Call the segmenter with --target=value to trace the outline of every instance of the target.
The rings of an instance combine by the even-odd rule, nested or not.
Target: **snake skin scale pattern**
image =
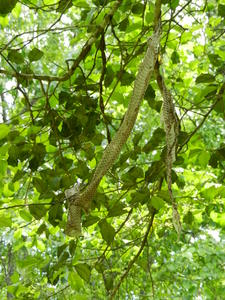
[[[69,201],[68,216],[68,220],[65,233],[70,236],[75,237],[81,235],[81,208],[86,212],[89,210],[90,204],[100,182],[103,177],[112,166],[116,159],[117,159],[122,148],[129,136],[136,120],[141,102],[143,98],[149,83],[149,81],[154,72],[154,67],[157,59],[160,40],[160,28],[148,39],[148,47],[142,63],[141,64],[134,83],[134,87],[130,102],[122,123],[120,127],[110,143],[105,149],[102,157],[89,184],[83,192],[78,193],[74,190],[72,194],[68,199]],[[76,194],[76,197],[72,196]]]

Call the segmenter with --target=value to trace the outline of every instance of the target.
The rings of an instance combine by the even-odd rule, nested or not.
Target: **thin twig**
[[[218,94],[217,93],[217,98],[215,102],[212,105],[209,110],[204,116],[200,123],[199,124],[187,138],[183,143],[184,144],[181,144],[178,150],[179,153],[185,144],[186,145],[197,131],[201,128],[204,123],[209,115],[215,107],[216,105],[221,99],[225,90],[225,83],[224,83],[221,88]]]
[[[57,203],[52,202],[48,203],[38,203],[22,204],[14,205],[0,208],[0,210],[6,210],[16,208],[22,207],[33,206],[49,205],[59,204]]]
[[[113,290],[110,296],[110,300],[114,298],[120,287],[123,281],[127,276],[132,267],[142,252],[146,244],[148,236],[152,227],[155,214],[155,212],[153,212],[147,228],[145,235],[143,239],[140,247],[139,250],[132,260],[130,261],[126,270],[122,276],[121,277],[115,288]]]

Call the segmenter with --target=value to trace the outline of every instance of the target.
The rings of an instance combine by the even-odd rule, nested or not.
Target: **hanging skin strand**
[[[181,230],[180,218],[175,200],[173,196],[172,187],[172,169],[173,163],[176,159],[176,154],[178,142],[178,138],[180,126],[178,117],[176,114],[174,105],[171,93],[167,88],[165,82],[162,72],[160,74],[160,67],[159,58],[158,56],[155,66],[155,73],[157,82],[161,93],[163,98],[162,115],[162,120],[164,125],[164,129],[166,136],[166,144],[167,148],[166,159],[166,167],[167,179],[168,191],[170,199],[172,204],[173,214],[173,219],[172,217],[174,227],[177,232],[179,238]],[[156,28],[161,22],[161,0],[156,0],[155,4],[154,27]]]
[[[65,233],[70,236],[75,237],[81,235],[81,208],[86,212],[88,212],[91,201],[101,180],[113,164],[118,157],[122,147],[128,138],[136,120],[141,102],[143,98],[151,77],[154,73],[154,68],[157,58],[160,39],[160,25],[158,28],[149,39],[147,44],[148,46],[146,53],[140,67],[134,83],[134,87],[130,102],[122,123],[109,145],[105,149],[102,157],[89,184],[83,192],[77,192],[74,188],[68,189],[65,193],[69,203],[68,210],[68,220]]]
[[[180,217],[177,209],[177,205],[174,198],[172,190],[172,166],[176,159],[176,154],[178,142],[179,129],[180,125],[179,124],[179,120],[176,113],[171,93],[167,88],[163,76],[160,72],[159,67],[159,63],[158,60],[155,66],[155,70],[157,82],[163,98],[162,115],[162,120],[164,125],[164,129],[166,134],[166,142],[167,150],[166,159],[167,181],[169,195],[172,203],[173,215],[173,224],[176,231],[177,231],[178,237],[180,236],[181,228]]]
[[[175,200],[173,196],[172,187],[172,166],[176,159],[176,152],[178,143],[179,127],[179,121],[177,116],[175,110],[172,98],[170,91],[166,87],[162,76],[163,88],[163,103],[162,114],[163,112],[164,129],[166,134],[167,154],[166,160],[167,178],[168,190],[170,198],[172,203],[173,215],[173,224],[176,231],[177,231],[178,237],[180,236],[181,228],[180,218]]]

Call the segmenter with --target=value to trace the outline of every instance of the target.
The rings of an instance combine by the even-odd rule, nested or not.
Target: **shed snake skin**
[[[154,73],[154,67],[157,60],[160,40],[160,28],[158,28],[149,39],[147,43],[148,47],[143,60],[139,68],[134,84],[133,92],[126,112],[122,123],[112,140],[107,146],[104,151],[101,159],[96,168],[93,176],[90,182],[84,191],[80,192],[75,189],[74,187],[65,191],[66,199],[67,197],[69,203],[68,210],[68,217],[65,232],[68,236],[76,237],[81,235],[81,208],[86,212],[89,210],[90,204],[100,182],[103,177],[112,166],[115,161],[118,157],[121,150],[128,138],[135,123],[141,102],[148,86],[150,79]]]

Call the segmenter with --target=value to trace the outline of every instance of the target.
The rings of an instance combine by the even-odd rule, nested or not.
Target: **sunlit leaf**
[[[74,271],[70,271],[68,278],[69,283],[72,289],[78,291],[83,288],[83,284],[84,285],[82,280],[80,276]]]
[[[100,228],[100,230],[102,237],[107,243],[107,244],[111,244],[113,242],[115,234],[115,230],[109,223],[108,224],[106,220],[103,220],[98,223],[98,224]]]
[[[6,137],[10,131],[10,129],[8,125],[4,124],[0,124],[0,140]]]
[[[89,282],[91,274],[91,269],[89,265],[85,263],[78,263],[80,264],[76,264],[75,267],[76,270],[80,277],[86,281],[87,282]]]
[[[99,217],[90,215],[88,216],[87,216],[86,220],[83,222],[83,226],[86,227],[88,227],[98,222],[99,221]]]
[[[170,4],[171,7],[174,11],[176,8],[179,4],[179,0],[172,0]]]
[[[18,64],[18,65],[23,63],[24,62],[24,58],[22,54],[16,50],[9,50],[8,53],[8,59],[12,62]]]
[[[0,228],[7,227],[11,227],[12,223],[11,217],[7,214],[3,214],[1,211],[0,216]]]
[[[151,204],[156,210],[160,210],[165,204],[165,202],[160,198],[156,196],[152,196],[154,197],[151,197]]]
[[[31,62],[33,61],[37,61],[41,59],[44,54],[42,51],[37,48],[33,48],[28,54],[28,57]]]

